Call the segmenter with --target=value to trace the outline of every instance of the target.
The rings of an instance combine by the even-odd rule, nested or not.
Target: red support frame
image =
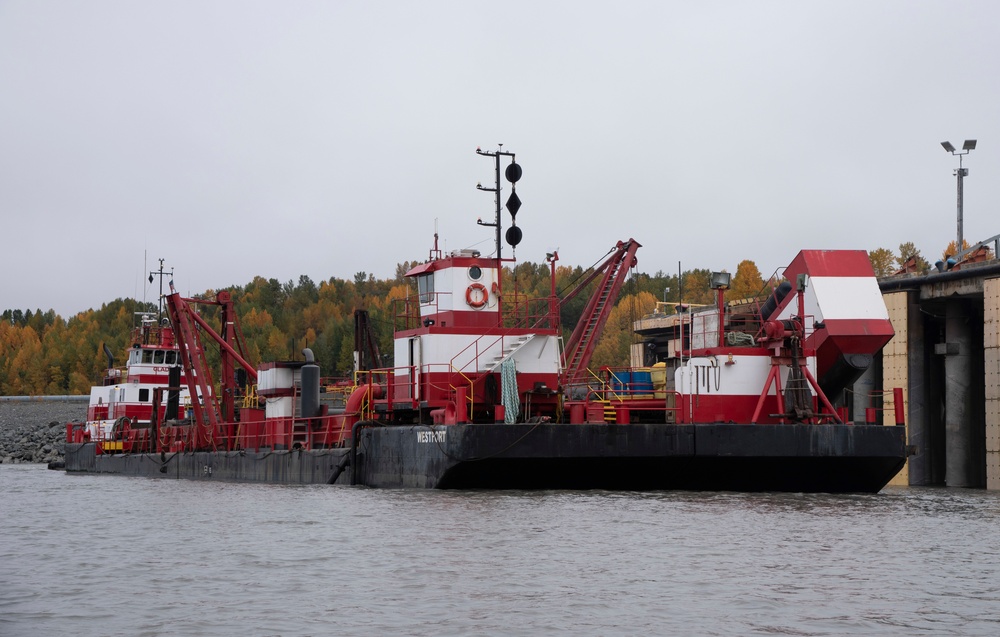
[[[186,382],[191,398],[195,422],[191,443],[195,449],[216,449],[221,441],[230,447],[235,443],[233,431],[222,432],[223,427],[236,422],[235,397],[236,393],[235,368],[237,363],[246,370],[249,379],[256,383],[257,377],[256,369],[237,348],[243,350],[242,335],[231,297],[227,291],[218,292],[216,301],[183,298],[171,287],[171,294],[166,297],[166,307],[175,330]],[[221,347],[221,399],[216,393],[212,374],[197,327]],[[221,336],[190,306],[196,303],[216,305],[221,307]]]

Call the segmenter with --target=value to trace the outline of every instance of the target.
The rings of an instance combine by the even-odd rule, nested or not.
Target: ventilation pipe
[[[305,418],[311,418],[319,416],[321,411],[320,400],[320,368],[315,362],[314,355],[311,349],[307,348],[302,350],[306,363],[301,369],[301,396],[300,415]]]
[[[114,369],[114,357],[112,352],[106,343],[102,343],[102,347],[105,354],[108,360],[108,369]]]

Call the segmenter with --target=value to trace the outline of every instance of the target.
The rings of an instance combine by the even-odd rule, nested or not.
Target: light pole
[[[718,291],[717,296],[718,324],[718,345],[720,348],[725,346],[724,335],[725,312],[724,303],[724,297],[725,291],[729,289],[731,277],[729,273],[723,272],[712,272],[710,282],[710,288]]]
[[[956,259],[962,253],[964,244],[963,227],[963,181],[964,177],[968,176],[968,169],[962,168],[962,157],[976,148],[977,141],[974,139],[970,140],[965,140],[962,151],[958,151],[950,142],[946,141],[941,143],[942,147],[953,155],[959,156],[960,162],[960,167],[954,171],[957,178],[957,240],[955,252]]]

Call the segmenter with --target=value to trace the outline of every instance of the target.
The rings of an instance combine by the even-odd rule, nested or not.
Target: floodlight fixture
[[[960,162],[959,168],[954,171],[957,179],[957,222],[956,259],[959,260],[963,253],[964,240],[963,231],[963,212],[964,188],[963,183],[964,177],[968,176],[969,171],[962,166],[962,162],[963,156],[969,154],[972,150],[976,148],[977,140],[973,139],[966,139],[960,152],[949,141],[941,142],[942,147],[948,152],[959,157]]]
[[[712,272],[711,274],[710,285],[711,289],[728,289],[730,285],[730,281],[731,277],[729,273],[725,272]]]

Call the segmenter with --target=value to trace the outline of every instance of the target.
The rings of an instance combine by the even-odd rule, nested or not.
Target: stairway
[[[609,400],[605,400],[598,401],[604,405],[604,417],[605,423],[610,424],[615,424],[617,420],[616,410]]]
[[[583,376],[585,370],[578,369],[586,351],[590,348],[591,342],[598,326],[603,323],[606,308],[617,278],[619,270],[623,267],[624,259],[619,259],[611,264],[608,275],[602,279],[602,287],[597,294],[597,298],[589,315],[580,319],[587,321],[567,361],[566,369],[571,371],[570,382],[579,381]]]
[[[502,363],[534,338],[535,334],[526,334],[515,337],[512,339],[507,339],[501,353],[493,358],[488,364],[486,371],[488,373],[496,371]]]

